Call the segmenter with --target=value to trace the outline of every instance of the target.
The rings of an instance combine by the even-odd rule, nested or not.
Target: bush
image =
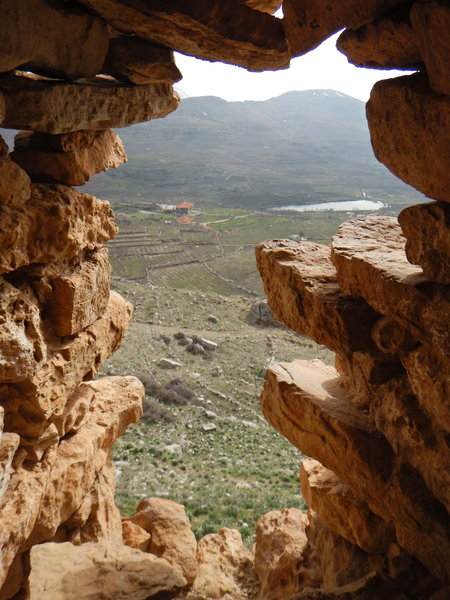
[[[142,419],[149,422],[160,422],[158,421],[175,422],[175,416],[169,411],[163,407],[158,404],[158,402],[152,399],[145,398],[143,405],[143,414]]]
[[[179,379],[173,379],[163,385],[156,378],[151,372],[147,375],[142,375],[139,377],[145,388],[146,395],[150,396],[163,403],[168,404],[183,405],[190,401],[194,404],[195,402],[195,394],[181,383]]]

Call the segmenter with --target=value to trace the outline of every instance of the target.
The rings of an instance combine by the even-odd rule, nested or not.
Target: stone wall
[[[275,0],[0,0],[0,127],[18,129],[12,153],[0,137],[0,600],[173,597],[278,600],[286,598],[398,599],[443,600],[450,596],[449,324],[450,244],[450,9],[447,2],[384,0],[284,0],[282,20],[271,15],[282,3]],[[434,201],[404,210],[398,220],[372,216],[343,223],[330,246],[276,239],[258,246],[257,260],[272,310],[279,321],[337,352],[335,369],[316,361],[280,364],[269,369],[262,394],[262,410],[268,421],[309,457],[301,466],[301,489],[310,509],[307,515],[293,509],[269,513],[259,519],[253,553],[244,548],[237,532],[223,530],[196,543],[181,505],[151,498],[138,505],[136,515],[122,521],[114,502],[114,470],[111,463],[111,445],[140,414],[143,388],[132,376],[94,379],[103,361],[119,347],[131,318],[131,306],[109,289],[110,270],[105,242],[118,232],[108,203],[73,189],[101,170],[117,167],[127,159],[119,137],[110,129],[168,115],[180,102],[171,85],[182,77],[173,60],[173,49],[203,59],[236,64],[253,71],[288,68],[290,58],[312,50],[333,33],[344,28],[337,45],[354,64],[366,67],[412,69],[418,73],[376,83],[366,110],[375,153],[390,170]]]

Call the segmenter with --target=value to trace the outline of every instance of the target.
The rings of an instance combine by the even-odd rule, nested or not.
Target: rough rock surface
[[[145,529],[129,520],[124,519],[122,523],[123,543],[133,548],[138,549],[144,552],[147,550],[148,544],[151,536]]]
[[[120,80],[128,81],[140,85],[151,83],[173,83],[179,81],[182,76],[174,61],[173,53],[169,48],[152,43],[137,37],[120,36],[111,40],[108,51],[102,71]]]
[[[12,2],[0,0],[0,10],[2,17],[2,26],[0,34],[0,72],[7,72],[19,67],[46,75],[66,77],[76,79],[82,77],[91,77],[100,71],[108,48],[108,38],[105,23],[99,18],[76,9],[59,0],[55,1],[43,0],[16,0]]]
[[[117,168],[126,161],[126,154],[122,143],[118,135],[109,129],[96,131],[90,144],[84,147],[75,149],[69,152],[41,152],[26,147],[24,135],[21,139],[20,148],[15,149],[10,158],[17,163],[29,176],[33,182],[42,183],[58,183],[70,186],[76,186],[85,184],[93,174],[112,168]]]
[[[392,448],[366,415],[352,406],[341,387],[335,370],[318,361],[295,361],[291,363],[281,363],[268,369],[264,388],[261,397],[262,411],[267,420],[305,454],[317,459],[330,470],[361,499],[365,499],[370,509],[395,528],[396,536],[400,545],[416,557],[439,579],[446,581],[450,576],[447,559],[437,563],[430,558],[438,553],[443,557],[450,556],[450,527],[447,510],[439,503],[426,486],[420,474],[410,464],[397,461]]]
[[[336,271],[331,261],[329,247],[311,242],[294,242],[290,240],[273,240],[259,245],[256,249],[256,259],[258,268],[263,280],[270,307],[276,318],[295,331],[309,336],[333,350],[345,353],[370,348],[374,345],[369,334],[373,324],[378,317],[377,313],[360,298],[345,296],[339,288],[336,278]]]
[[[8,149],[5,142],[0,135],[0,205],[5,204],[11,205],[15,204],[19,206],[24,204],[30,195],[30,179],[26,172],[8,157]]]
[[[175,0],[154,0],[144,3],[139,0],[128,0],[124,3],[118,0],[81,0],[82,3],[91,8],[117,29],[124,32],[134,32],[140,37],[172,48],[182,53],[213,61],[229,62],[254,71],[288,68],[290,59],[282,25],[280,20],[233,0],[200,0],[194,3]]]
[[[187,597],[190,600],[234,600],[238,598],[244,600],[256,600],[258,596],[259,586],[250,551],[244,546],[239,531],[223,528],[216,534],[209,534],[199,540],[197,551],[198,573],[191,590]]]
[[[109,203],[67,187],[36,184],[32,186],[31,196],[25,204],[19,207],[4,205],[0,205],[0,243],[2,250],[0,257],[0,273],[5,273],[33,263],[41,263],[52,262],[78,255],[81,251],[87,249],[91,250],[100,246],[105,242],[116,235],[117,229]]]
[[[332,259],[336,268],[339,285],[346,294],[361,296],[381,314],[389,315],[416,336],[419,341],[432,343],[446,357],[450,349],[450,332],[448,325],[450,318],[450,288],[435,283],[426,278],[421,268],[410,264],[405,257],[405,239],[396,219],[387,217],[371,216],[349,221],[341,225],[332,241]]]
[[[340,36],[337,42],[337,48],[347,56],[349,62],[358,66],[380,69],[397,69],[414,70],[421,66],[422,59],[409,17],[409,5],[400,6],[382,17],[357,29],[346,29]]]
[[[368,508],[367,504],[355,496],[347,486],[343,485],[334,473],[313,459],[302,460],[300,478],[303,497],[310,508],[317,512],[326,526],[345,539],[355,545],[368,552],[379,553],[387,551],[389,544],[393,542],[395,538],[393,530],[381,519]]]
[[[431,88],[439,94],[450,95],[450,48],[449,43],[450,9],[445,2],[416,2],[411,8],[411,22],[426,69]]]
[[[51,82],[23,76],[11,76],[0,79],[0,96],[5,106],[5,114],[0,124],[4,128],[24,129],[53,134],[65,133],[82,129],[93,130],[127,126],[139,122],[164,117],[177,108],[180,99],[169,84],[149,84],[141,86],[123,85],[111,80],[98,78],[85,83]]]
[[[401,212],[398,219],[406,240],[405,252],[408,259],[412,264],[419,265],[428,278],[441,284],[450,284],[450,204],[441,202],[434,202],[408,207]]]
[[[285,31],[293,57],[310,51],[331,35],[346,26],[353,28],[358,27],[373,20],[388,9],[396,4],[399,0],[369,0],[362,2],[355,0],[343,0],[331,3],[326,0],[284,0],[283,5]]]
[[[100,543],[90,543],[75,546],[70,543],[57,544],[49,543],[35,546],[31,552],[30,596],[30,600],[89,600],[107,598],[111,600],[146,600],[153,597],[163,597],[164,592],[168,597],[184,586],[186,582],[179,570],[171,565],[165,560],[126,546],[108,545]]]
[[[129,518],[124,520],[124,524],[128,521],[139,526],[151,535],[147,545],[146,551],[166,559],[170,564],[178,565],[189,584],[193,582],[197,573],[197,561],[196,557],[197,543],[183,506],[171,500],[159,498],[148,498],[139,503],[136,514]]]
[[[426,75],[412,75],[398,78],[379,81],[373,88],[366,109],[373,149],[376,157],[390,169],[393,173],[431,198],[448,202],[449,198],[450,176],[448,166],[450,159],[450,151],[448,143],[447,132],[450,127],[450,97],[431,91]]]

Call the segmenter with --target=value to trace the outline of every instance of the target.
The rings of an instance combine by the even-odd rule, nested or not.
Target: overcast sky
[[[397,76],[406,73],[395,71],[379,71],[371,69],[357,68],[347,62],[347,58],[335,48],[338,34],[327,40],[318,48],[304,56],[292,59],[290,69],[271,72],[251,73],[241,68],[223,64],[204,61],[181,55],[176,55],[176,63],[183,74],[183,78],[177,85],[177,89],[185,96],[202,96],[209,95],[218,96],[226,100],[263,100],[280,95],[287,91],[313,89],[333,89],[365,101],[369,98],[370,89],[378,79]]]

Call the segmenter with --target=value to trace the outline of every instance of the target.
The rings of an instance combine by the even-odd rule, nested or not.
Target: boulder
[[[356,295],[347,297],[339,287],[336,277],[336,270],[332,263],[329,247],[311,242],[297,242],[289,240],[275,240],[261,243],[256,249],[257,266],[263,281],[269,304],[276,318],[298,333],[304,334],[335,351],[345,353],[358,350],[373,349],[374,345],[370,335],[371,328],[378,317],[377,313],[361,298]]]
[[[418,341],[432,344],[443,356],[447,356],[450,349],[450,331],[448,325],[450,318],[450,288],[430,281],[423,273],[422,268],[409,264],[405,255],[405,239],[396,219],[391,217],[372,216],[356,219],[341,224],[332,242],[332,260],[336,268],[338,282],[345,294],[362,296],[377,312],[392,318],[411,332]]]
[[[170,564],[179,566],[188,584],[192,584],[197,574],[197,561],[196,557],[197,543],[183,506],[171,500],[159,498],[147,498],[139,503],[136,514],[123,520],[124,524],[127,521],[139,526],[150,534],[146,551],[166,559]]]
[[[192,600],[237,600],[257,600],[259,588],[257,576],[253,564],[251,552],[244,546],[239,531],[223,528],[217,534],[209,534],[199,540],[197,551],[198,573],[187,599]]]
[[[318,575],[308,562],[310,551],[308,536],[309,519],[306,513],[294,508],[290,508],[279,511],[272,511],[260,517],[256,524],[256,533],[254,551],[254,559],[255,567],[261,585],[260,600],[281,600],[289,597],[304,587],[318,585]]]
[[[7,145],[0,135],[0,204],[15,205],[19,206],[24,204],[30,196],[30,179],[26,172],[22,169],[14,162],[9,158]]]
[[[133,33],[146,40],[163,45],[185,54],[212,61],[219,61],[238,65],[252,71],[272,70],[289,67],[289,55],[281,20],[261,12],[234,0],[202,0],[194,2],[185,2],[178,0],[154,0],[144,3],[139,0],[127,0],[126,4],[118,0],[81,0],[81,3],[92,9],[118,30],[127,33]]]
[[[122,143],[117,134],[107,128],[106,130],[97,131],[93,140],[88,146],[67,152],[44,152],[27,148],[25,144],[25,136],[21,137],[20,149],[15,149],[10,158],[17,163],[29,176],[33,182],[44,183],[58,183],[69,186],[76,186],[85,184],[93,174],[112,168],[117,168],[126,161],[126,154]]]
[[[123,543],[133,548],[138,549],[144,552],[147,550],[148,545],[151,535],[142,527],[136,524],[129,520],[124,519],[122,523]]]
[[[374,85],[366,110],[373,148],[376,158],[387,166],[390,171],[431,198],[449,202],[450,174],[448,168],[450,157],[450,150],[446,133],[450,127],[450,97],[434,92],[429,86],[426,75],[418,74],[380,81]]]
[[[70,83],[35,79],[29,76],[11,75],[0,79],[0,101],[5,107],[5,114],[0,126],[15,129],[25,129],[52,134],[58,134],[85,129],[94,130],[128,126],[135,123],[164,117],[177,108],[180,99],[169,84],[150,84],[138,86],[119,84],[112,80],[101,78],[88,82]]]
[[[102,71],[111,75],[117,79],[140,85],[151,83],[174,83],[183,78],[175,63],[172,49],[155,44],[137,37],[121,36],[111,39],[109,49]]]
[[[0,34],[0,72],[6,72],[20,67],[26,70],[46,75],[74,79],[93,76],[100,71],[108,48],[108,37],[105,23],[96,16],[81,11],[61,0],[16,0],[12,2],[0,0],[0,12],[2,16],[2,26]]]
[[[91,600],[105,598],[116,600],[127,598],[127,600],[147,600],[153,597],[171,597],[187,583],[177,568],[172,566],[165,560],[126,546],[98,543],[89,543],[76,546],[70,543],[48,543],[35,546],[30,553],[31,570],[29,584],[30,600],[56,600],[60,598],[67,600]]]
[[[22,206],[14,206],[0,205],[0,243],[2,250],[0,257],[0,273],[5,273],[33,263],[48,263],[79,255],[82,250],[93,250],[117,234],[117,229],[109,203],[64,186],[36,184],[31,187],[31,198]]]
[[[415,35],[413,31],[409,17],[410,5],[400,5],[385,15],[357,29],[346,29],[340,36],[337,42],[337,49],[347,56],[349,62],[358,66],[380,69],[396,69],[415,70],[422,65],[422,60]]]
[[[413,264],[420,266],[427,277],[432,280],[444,284],[450,284],[450,204],[442,202],[429,203],[414,205],[403,209],[398,218],[401,228],[406,239],[406,245],[405,250],[408,260]]]
[[[331,3],[327,0],[283,0],[284,25],[292,56],[297,56],[308,52],[316,47],[333,34],[346,26],[354,29],[372,21],[394,5],[398,3],[398,0],[367,0],[363,2],[356,0],[343,0]]]

